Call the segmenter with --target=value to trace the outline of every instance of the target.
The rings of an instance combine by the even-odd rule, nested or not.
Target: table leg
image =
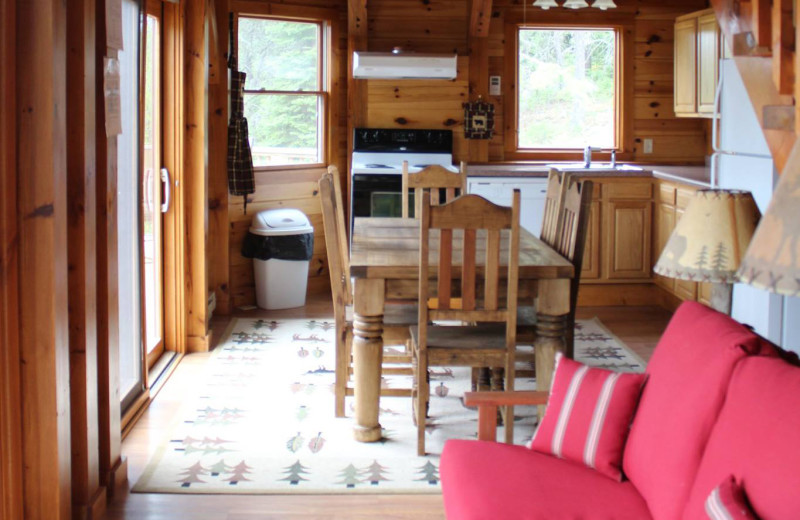
[[[354,438],[360,442],[373,442],[381,439],[382,431],[379,421],[379,404],[381,371],[383,352],[383,320],[385,293],[385,281],[381,279],[356,278],[355,282],[354,297],[353,351],[354,363],[354,385],[355,415]]]
[[[536,327],[537,338],[534,346],[537,387],[538,391],[549,391],[554,370],[555,353],[559,351],[564,352],[565,346],[565,333],[567,318],[569,312],[570,284],[570,279],[556,279],[552,280],[540,280],[538,284],[537,318]],[[539,418],[543,418],[544,406],[539,406]]]

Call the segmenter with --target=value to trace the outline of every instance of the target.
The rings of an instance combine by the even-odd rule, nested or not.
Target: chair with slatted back
[[[466,193],[467,182],[466,163],[461,163],[459,172],[453,172],[439,165],[428,166],[415,173],[408,173],[408,161],[403,161],[402,170],[402,188],[401,192],[402,210],[402,218],[409,218],[410,194],[412,189],[414,193],[414,217],[419,218],[422,195],[425,191],[430,191],[432,204],[436,205],[453,200],[456,197]],[[444,191],[444,200],[440,195]]]
[[[500,375],[499,366],[505,371],[505,390],[514,389],[520,224],[520,191],[515,189],[511,208],[496,205],[477,195],[465,195],[443,205],[431,206],[429,193],[423,193],[420,220],[419,300],[419,323],[411,329],[411,341],[415,370],[414,410],[418,432],[418,455],[425,455],[426,418],[430,391],[428,368],[435,366],[496,367],[495,374]],[[513,420],[506,420],[506,442],[513,441]],[[430,325],[433,320],[453,321],[462,325]],[[493,388],[502,389],[502,377],[493,378]],[[429,297],[430,285],[436,289],[435,305]],[[502,280],[506,281],[505,301],[500,297]],[[460,276],[460,286],[452,287],[453,275]],[[506,418],[513,418],[513,408],[506,409]]]
[[[579,181],[571,179],[565,194],[564,203],[560,218],[559,231],[553,248],[574,265],[574,276],[571,280],[570,297],[570,311],[567,322],[565,343],[566,355],[570,358],[574,358],[574,333],[575,317],[582,265],[590,215],[593,184],[590,180]]]
[[[566,195],[566,189],[569,183],[570,176],[569,172],[562,172],[551,167],[548,177],[544,212],[540,236],[541,240],[552,247],[555,245],[559,231],[560,220]],[[534,343],[536,336],[535,330],[536,316],[534,305],[519,306],[518,319],[518,341],[522,344],[528,345]],[[525,351],[518,353],[518,360],[531,364],[529,370],[520,371],[519,377],[534,377],[534,356],[532,352]]]
[[[341,191],[339,182],[338,171],[334,166],[330,166],[319,182],[321,202],[333,302],[336,333],[335,400],[335,415],[342,418],[345,414],[345,397],[353,394],[353,388],[349,385],[352,368],[352,305],[353,295],[349,273],[349,264]],[[401,345],[405,348],[399,355],[389,348],[384,358],[383,374],[411,374],[410,357],[406,348],[409,338],[409,326],[417,322],[416,304],[387,304],[384,319],[384,341],[386,346]],[[386,388],[381,390],[381,396],[411,396],[411,388]]]

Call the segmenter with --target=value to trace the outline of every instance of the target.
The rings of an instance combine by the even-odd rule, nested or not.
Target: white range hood
[[[353,67],[353,76],[357,79],[455,79],[457,72],[457,55],[378,52],[354,52]]]

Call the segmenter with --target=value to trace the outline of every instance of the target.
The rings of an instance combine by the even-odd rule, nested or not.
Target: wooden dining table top
[[[354,219],[354,227],[351,243],[350,266],[351,275],[357,278],[412,279],[418,278],[420,221],[408,218],[358,217]],[[549,279],[570,278],[574,276],[573,264],[527,230],[520,228],[519,279]],[[477,252],[476,266],[479,271],[485,262],[486,233],[478,232],[476,248]],[[453,236],[453,258],[457,265],[462,255],[463,232],[455,230]],[[435,267],[439,252],[439,230],[431,230],[431,241],[430,246],[431,264]],[[501,236],[500,266],[507,265],[509,233],[504,231]]]

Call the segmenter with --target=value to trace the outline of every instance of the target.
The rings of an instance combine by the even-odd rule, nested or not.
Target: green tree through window
[[[539,29],[521,28],[519,32],[519,51],[518,148],[523,149],[569,149],[582,148],[588,145],[606,148],[615,148],[616,32],[611,29]]]
[[[245,113],[248,123],[254,166],[268,166],[322,162],[321,147],[324,95],[320,77],[321,35],[320,25],[316,23],[240,17],[238,24],[238,47],[239,69],[247,73],[244,101]]]

